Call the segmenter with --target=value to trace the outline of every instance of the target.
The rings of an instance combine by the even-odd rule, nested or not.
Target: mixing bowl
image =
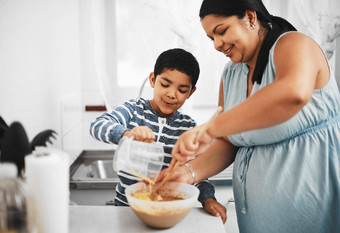
[[[175,225],[183,219],[190,211],[194,205],[197,200],[199,194],[199,190],[195,186],[183,183],[175,182],[168,182],[164,184],[164,186],[158,189],[158,193],[162,196],[169,196],[180,197],[184,200],[166,201],[151,201],[139,199],[132,196],[133,193],[140,192],[149,192],[149,186],[144,183],[140,182],[127,187],[125,191],[128,202],[130,206],[141,221],[147,225],[156,228],[169,228]]]

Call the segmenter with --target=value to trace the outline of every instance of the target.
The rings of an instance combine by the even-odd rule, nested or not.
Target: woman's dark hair
[[[262,77],[263,73],[268,61],[269,55],[269,51],[280,35],[286,32],[291,31],[296,31],[295,27],[291,25],[288,21],[280,17],[270,15],[261,0],[203,0],[200,10],[199,15],[201,19],[210,14],[227,17],[234,15],[238,16],[240,18],[244,18],[246,10],[251,10],[256,11],[258,19],[262,26],[268,29],[268,32],[264,40],[258,56],[252,80],[253,83],[258,82],[256,83],[261,84]]]
[[[175,49],[170,49],[165,51],[160,54],[156,61],[154,68],[154,73],[155,77],[165,71],[166,69],[171,70],[177,70],[187,75],[191,78],[192,88],[194,88],[197,82],[199,76],[200,70],[199,65],[195,57],[190,53],[182,49],[178,48],[173,48]]]

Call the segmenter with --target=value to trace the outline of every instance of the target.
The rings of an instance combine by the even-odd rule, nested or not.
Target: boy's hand
[[[137,126],[130,130],[124,132],[122,136],[122,137],[125,136],[129,137],[134,136],[134,140],[139,141],[150,143],[154,141],[155,137],[155,135],[151,129],[146,126]]]
[[[218,202],[213,198],[207,198],[204,202],[204,209],[208,212],[214,216],[218,217],[222,217],[221,218],[224,225],[227,219],[226,213],[226,209],[223,205]]]

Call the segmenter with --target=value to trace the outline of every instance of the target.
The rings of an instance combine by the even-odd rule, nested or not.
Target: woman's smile
[[[228,57],[230,57],[231,53],[232,48],[233,50],[234,45],[233,45],[225,51],[222,52]]]

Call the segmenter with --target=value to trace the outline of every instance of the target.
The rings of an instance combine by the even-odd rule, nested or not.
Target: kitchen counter
[[[132,209],[128,207],[104,206],[84,206],[70,205],[70,229],[69,233],[89,233],[98,232],[103,233],[120,232],[125,233],[148,232],[156,232],[160,231],[166,233],[177,233],[181,232],[190,233],[190,232],[197,233],[204,233],[208,232],[221,233],[225,233],[225,228],[220,218],[209,215],[203,208],[193,208],[187,216],[180,222],[172,228],[164,229],[156,229],[148,227],[142,222],[139,219],[134,213]]]

